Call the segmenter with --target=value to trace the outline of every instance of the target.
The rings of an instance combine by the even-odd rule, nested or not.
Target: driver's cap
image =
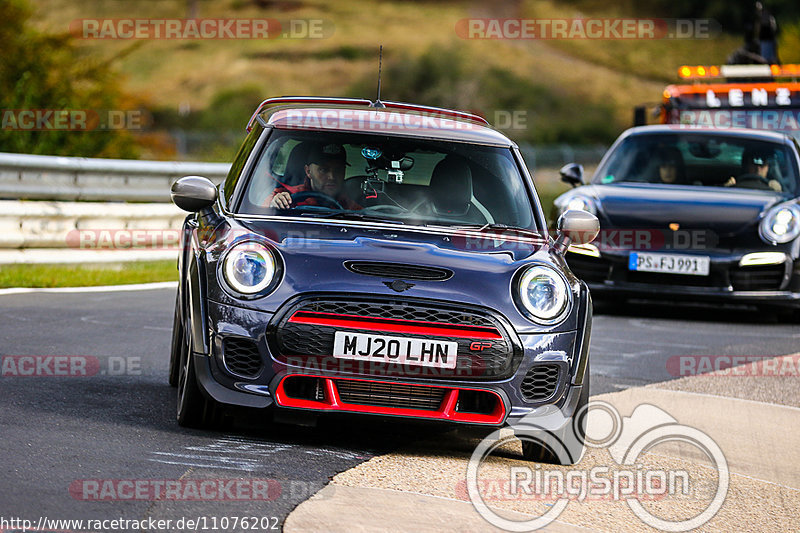
[[[322,164],[331,161],[341,161],[348,165],[346,158],[346,153],[344,149],[341,145],[333,143],[319,143],[314,145],[310,148],[307,160],[309,164],[311,163]]]
[[[757,166],[763,166],[768,164],[768,159],[767,154],[759,151],[746,151],[743,155],[743,162],[753,164]]]

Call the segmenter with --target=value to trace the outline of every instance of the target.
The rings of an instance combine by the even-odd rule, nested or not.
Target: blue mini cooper
[[[598,232],[597,218],[582,209],[563,213],[555,240],[550,239],[534,183],[515,144],[479,117],[464,112],[399,103],[340,98],[282,97],[263,101],[249,122],[248,133],[225,181],[218,187],[198,175],[181,178],[172,187],[173,202],[190,213],[183,226],[169,381],[178,388],[177,419],[182,426],[207,427],[231,406],[324,413],[356,413],[498,427],[531,419],[550,432],[565,431],[588,398],[589,339],[593,309],[586,285],[572,274],[562,257],[570,244],[588,244]],[[524,452],[530,459],[548,459],[548,450],[527,443]],[[578,460],[583,443],[569,460]]]

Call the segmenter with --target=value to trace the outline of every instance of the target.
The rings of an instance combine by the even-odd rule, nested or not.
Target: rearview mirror
[[[574,163],[569,163],[561,168],[559,172],[562,181],[569,184],[574,187],[576,187],[583,184],[583,178],[584,170],[582,165]]]
[[[217,198],[217,189],[211,181],[204,177],[200,176],[187,176],[180,179],[173,184],[171,188],[171,199],[180,209],[191,212],[197,212],[214,204]]]
[[[414,160],[412,157],[406,156],[399,161],[400,165],[399,166],[400,170],[405,171],[410,170],[414,165]]]

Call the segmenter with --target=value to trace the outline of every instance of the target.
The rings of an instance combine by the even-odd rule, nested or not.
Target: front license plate
[[[418,338],[401,337],[367,334],[344,332],[339,331],[335,333],[333,354],[334,358],[391,362],[392,363],[440,368],[455,368],[457,357],[458,343],[450,341],[440,341]]]
[[[710,257],[704,256],[632,252],[629,257],[629,270],[634,271],[638,271],[692,275],[705,276],[709,275],[710,267]]]

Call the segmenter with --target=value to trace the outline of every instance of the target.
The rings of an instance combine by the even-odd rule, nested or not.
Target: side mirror
[[[563,166],[559,171],[562,181],[569,184],[574,187],[576,187],[583,184],[583,178],[584,170],[582,165],[574,163],[570,163]]]
[[[565,253],[570,244],[587,244],[593,241],[598,235],[600,228],[599,220],[596,216],[586,211],[571,209],[564,212],[559,218],[557,224],[558,236],[554,245],[555,249],[560,253]]]
[[[213,205],[217,198],[217,189],[211,181],[204,177],[198,176],[186,176],[176,181],[171,188],[171,199],[180,209],[191,212],[197,212]]]

